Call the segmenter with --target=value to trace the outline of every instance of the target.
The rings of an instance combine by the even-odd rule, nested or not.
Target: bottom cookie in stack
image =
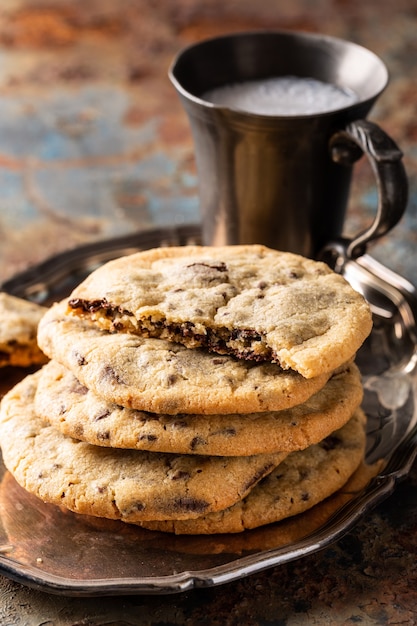
[[[359,466],[364,457],[365,437],[365,415],[358,409],[347,424],[322,441],[303,450],[291,453],[241,501],[229,508],[220,512],[203,516],[193,520],[183,520],[143,523],[139,524],[145,528],[180,534],[202,534],[235,533],[280,521],[304,512],[333,494],[345,484]]]

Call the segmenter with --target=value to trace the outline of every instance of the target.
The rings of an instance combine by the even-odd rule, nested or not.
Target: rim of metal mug
[[[352,41],[322,33],[311,33],[307,31],[278,29],[264,30],[245,30],[203,39],[183,47],[176,53],[168,69],[168,77],[178,92],[188,100],[212,110],[225,111],[247,118],[253,117],[272,120],[283,119],[304,119],[331,116],[343,111],[348,111],[362,106],[377,99],[387,87],[390,77],[387,65],[376,53],[362,45]],[[185,88],[175,74],[179,62],[187,54],[193,50],[204,46],[227,40],[242,39],[249,37],[271,37],[269,36],[285,37],[291,39],[301,39],[308,41],[329,43],[333,45],[344,46],[363,52],[372,57],[380,66],[385,76],[380,88],[371,95],[359,99],[350,105],[327,111],[316,113],[289,116],[281,115],[263,115],[216,104],[195,95]]]

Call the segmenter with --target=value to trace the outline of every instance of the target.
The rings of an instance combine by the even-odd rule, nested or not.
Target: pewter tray
[[[40,501],[20,488],[0,462],[0,573],[29,586],[57,594],[79,596],[177,593],[196,587],[219,585],[302,557],[322,549],[342,536],[378,503],[391,494],[400,480],[408,475],[417,453],[416,368],[416,295],[412,285],[365,255],[356,261],[345,261],[342,272],[353,286],[363,293],[370,303],[374,314],[374,330],[357,356],[364,377],[365,395],[363,406],[368,416],[367,461],[370,467],[360,469],[345,489],[303,514],[280,523],[234,535],[179,537],[139,529],[122,523],[76,515]],[[155,230],[85,246],[57,256],[13,278],[0,287],[4,291],[42,303],[49,303],[64,296],[95,267],[112,258],[158,245],[181,245],[200,242],[198,225],[174,229]],[[4,370],[1,381],[2,391],[13,385],[25,372]]]

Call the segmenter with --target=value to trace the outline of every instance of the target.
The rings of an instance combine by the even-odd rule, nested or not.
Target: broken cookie
[[[363,297],[353,289],[343,277],[335,273],[325,264],[290,253],[272,250],[260,245],[242,245],[221,247],[188,246],[176,248],[160,248],[138,253],[109,262],[95,271],[73,291],[68,300],[68,312],[94,322],[99,328],[113,332],[127,332],[143,337],[160,338],[182,344],[189,348],[203,348],[215,353],[232,355],[240,359],[279,364],[281,368],[293,370],[308,378],[332,371],[353,357],[371,330],[372,323],[370,309]]]

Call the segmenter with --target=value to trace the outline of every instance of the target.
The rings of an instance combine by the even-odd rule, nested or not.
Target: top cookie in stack
[[[116,260],[95,271],[72,294],[68,304],[72,314],[92,320],[100,329],[124,331],[147,337],[161,338],[180,343],[189,348],[202,347],[219,354],[230,354],[241,359],[279,364],[284,370],[291,369],[308,379],[331,371],[352,358],[370,331],[372,322],[368,305],[341,276],[336,274],[326,265],[294,254],[275,251],[259,245],[214,248],[204,247],[159,248]]]

